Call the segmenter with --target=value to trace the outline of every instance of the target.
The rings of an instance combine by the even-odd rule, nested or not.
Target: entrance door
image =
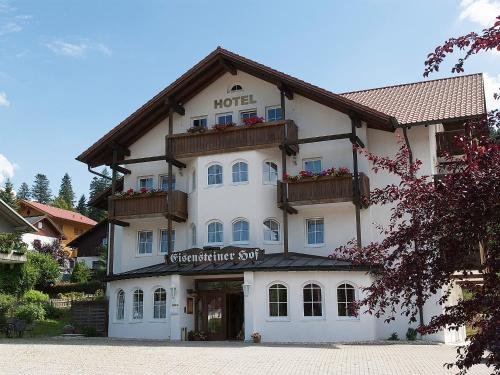
[[[224,340],[226,337],[226,325],[225,302],[225,297],[224,293],[208,293],[202,296],[202,307],[203,305],[202,320],[203,329],[207,334],[208,340]]]

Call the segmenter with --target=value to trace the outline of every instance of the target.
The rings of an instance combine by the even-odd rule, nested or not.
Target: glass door
[[[206,332],[208,340],[225,340],[226,338],[225,304],[225,297],[224,293],[208,293],[202,296],[203,305],[202,308],[202,322],[203,330]]]

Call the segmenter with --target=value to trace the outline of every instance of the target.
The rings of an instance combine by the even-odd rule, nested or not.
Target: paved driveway
[[[378,374],[382,375],[399,374],[411,375],[415,374],[436,375],[457,373],[443,368],[443,363],[453,360],[456,348],[443,345],[332,345],[326,346],[304,345],[249,345],[242,343],[167,343],[102,339],[18,339],[14,340],[0,339],[0,374],[5,375],[68,375],[85,374],[120,375],[138,374],[144,375],[179,374],[269,374],[304,375],[314,374],[357,375]],[[489,374],[485,366],[474,368],[471,374]]]

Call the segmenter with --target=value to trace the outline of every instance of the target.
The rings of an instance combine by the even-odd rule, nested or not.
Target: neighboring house
[[[40,245],[50,244],[58,240],[64,240],[65,238],[64,234],[58,225],[51,219],[46,215],[41,215],[39,216],[35,216],[25,217],[25,220],[31,223],[37,230],[35,233],[29,233],[23,234],[22,238],[23,242],[27,245],[29,250],[35,250],[34,243],[38,241]]]
[[[374,174],[367,160],[353,151],[353,143],[379,155],[394,155],[399,149],[398,139],[406,128],[413,155],[423,163],[419,173],[432,176],[441,173],[443,150],[452,148],[454,135],[464,131],[463,122],[486,114],[482,74],[476,74],[340,94],[333,93],[223,49],[219,47],[77,157],[91,168],[109,165],[115,170],[115,185],[94,202],[103,208],[108,201],[109,229],[108,260],[109,336],[118,337],[181,340],[192,330],[205,331],[211,340],[243,338],[250,341],[252,332],[259,332],[266,342],[324,342],[387,339],[393,331],[403,338],[409,326],[407,318],[396,313],[396,320],[390,324],[370,314],[355,315],[351,307],[373,280],[365,266],[328,258],[334,250],[354,238],[362,245],[382,239],[375,224],[388,224],[391,208],[371,205],[360,198],[372,189],[399,182],[396,177],[382,172]],[[440,331],[424,338],[441,342],[460,342],[464,337],[465,329]],[[446,291],[445,286],[424,305],[424,322],[445,309],[436,303]],[[339,170],[343,167],[349,170],[341,176],[306,177],[333,168]],[[449,304],[460,295],[460,289],[453,285]],[[117,187],[116,172],[123,174],[123,189]],[[302,172],[303,178],[283,178]]]
[[[0,234],[5,233],[23,233],[36,232],[36,228],[27,221],[14,210],[6,203],[0,199]],[[0,264],[11,264],[22,263],[26,261],[26,255],[22,253],[16,253],[16,250],[5,252],[5,249],[0,249]]]
[[[67,246],[74,248],[77,252],[77,261],[84,261],[87,266],[92,269],[98,269],[100,262],[100,257],[103,247],[107,246],[108,228],[108,220],[104,219],[93,227],[68,243]]]
[[[69,242],[94,226],[97,222],[77,212],[67,210],[50,206],[35,201],[21,200],[20,199],[18,212],[24,217],[41,216],[45,215],[58,225],[64,236],[61,241],[62,245],[70,252],[70,257],[76,257],[76,253],[72,252],[71,248],[67,247],[67,243]]]

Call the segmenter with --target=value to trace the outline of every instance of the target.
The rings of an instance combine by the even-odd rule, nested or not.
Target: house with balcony
[[[204,332],[210,340],[251,339],[251,334],[258,331],[266,342],[325,342],[385,339],[395,330],[403,338],[409,326],[408,320],[400,316],[390,325],[368,314],[355,314],[351,304],[362,296],[362,288],[372,282],[367,267],[329,258],[335,249],[353,239],[361,245],[381,239],[375,225],[389,222],[389,208],[370,205],[369,190],[397,182],[392,176],[373,172],[368,161],[352,149],[357,146],[381,155],[395,155],[404,131],[415,157],[424,163],[419,173],[432,176],[437,173],[441,157],[438,151],[439,134],[452,125],[485,115],[483,80],[479,74],[338,94],[326,90],[224,49],[217,48],[77,157],[90,169],[109,164],[113,171],[111,187],[90,203],[100,208],[107,207],[109,216],[108,259],[109,335],[115,337],[186,340],[190,333]],[[463,339],[463,331],[443,331],[425,338],[442,342],[456,342]],[[428,319],[443,307],[436,304],[444,289],[424,306],[424,318]]]

